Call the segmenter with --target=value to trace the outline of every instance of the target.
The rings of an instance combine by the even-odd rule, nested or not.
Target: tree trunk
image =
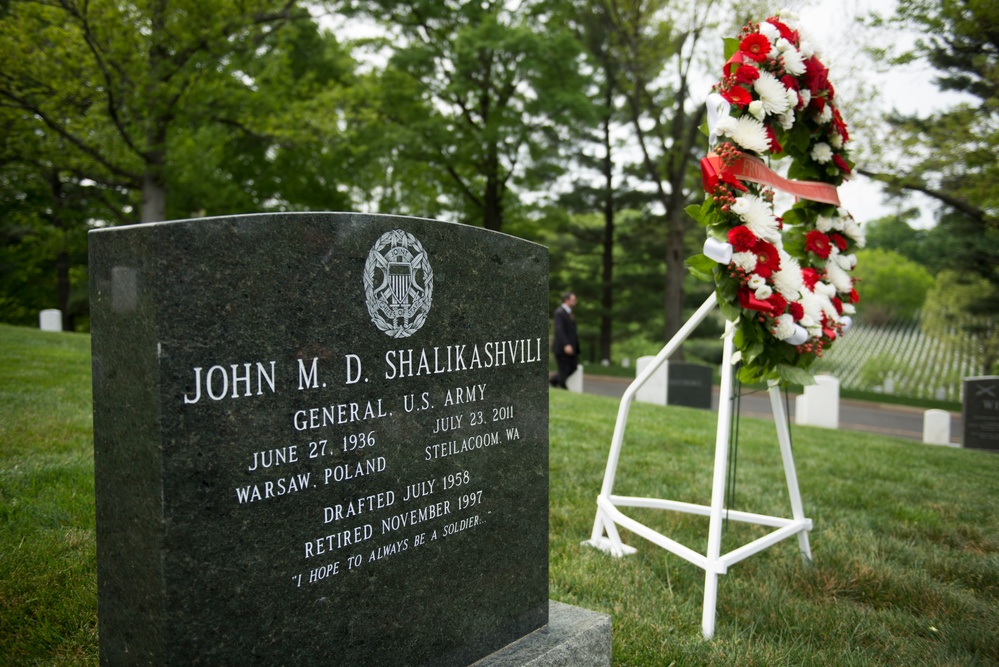
[[[666,268],[665,275],[664,318],[665,316],[664,339],[667,343],[684,324],[683,315],[683,304],[684,300],[683,283],[686,274],[684,241],[684,229],[673,220],[669,220],[669,227],[665,255]],[[684,357],[682,347],[672,355],[671,360],[682,361]],[[677,213],[671,212],[670,218],[674,217]],[[679,215],[685,215],[684,211],[680,210]]]
[[[144,223],[166,220],[166,205],[167,191],[165,173],[167,150],[166,145],[169,120],[169,105],[165,98],[165,71],[169,57],[169,50],[163,42],[167,11],[165,0],[157,0],[150,7],[151,38],[148,56],[149,78],[146,91],[149,114],[146,120],[145,145],[143,154],[144,164],[142,183],[140,220]]]
[[[496,231],[501,231],[503,220],[502,197],[502,184],[499,172],[499,166],[498,149],[495,143],[490,143],[488,147],[488,154],[486,166],[486,181],[483,199],[483,224],[486,229]]]
[[[613,102],[611,86],[607,86],[605,102],[608,106],[608,114],[604,119],[604,146],[603,173],[605,181],[604,206],[603,260],[601,284],[602,286],[600,332],[600,359],[611,360],[613,305],[614,300],[613,279],[614,260],[613,256],[615,216],[613,189],[613,166],[610,131],[610,109]]]
[[[159,164],[147,163],[143,176],[141,198],[142,196],[140,218],[142,223],[151,222],[158,222],[166,219],[166,198],[167,190],[163,173],[162,157],[159,157]]]

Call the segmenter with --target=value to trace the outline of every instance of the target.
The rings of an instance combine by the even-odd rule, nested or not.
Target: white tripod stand
[[[797,535],[802,556],[807,561],[811,560],[808,532],[813,524],[804,514],[795,469],[786,417],[777,383],[770,384],[769,391],[791,505],[792,519],[724,509],[729,439],[732,418],[733,358],[735,324],[728,323],[724,343],[711,500],[710,506],[660,499],[613,495],[613,488],[631,404],[639,388],[660,368],[718,303],[713,293],[627,389],[621,400],[602,486],[597,502],[597,510],[591,538],[584,543],[619,557],[635,552],[634,548],[622,543],[617,529],[618,525],[706,570],[702,623],[702,632],[706,639],[714,635],[718,580],[734,564],[793,535]],[[702,555],[625,515],[620,507],[637,507],[677,511],[710,517],[707,555]],[[775,528],[770,533],[726,554],[721,554],[722,523],[725,518]]]

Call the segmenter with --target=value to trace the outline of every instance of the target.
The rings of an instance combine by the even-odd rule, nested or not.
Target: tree
[[[934,285],[934,279],[924,267],[891,250],[877,249],[866,249],[857,253],[857,267],[854,272],[863,315],[869,321],[883,324],[895,317],[912,318],[923,306],[928,290]]]
[[[347,4],[347,11],[368,16],[395,33],[397,44],[385,69],[378,110],[391,125],[391,138],[398,148],[397,156],[419,167],[399,172],[403,176],[422,176],[437,184],[439,197],[445,198],[460,220],[500,231],[517,201],[515,187],[528,188],[552,179],[562,158],[557,149],[565,136],[565,123],[587,110],[578,69],[579,47],[571,32],[553,23],[545,1],[512,4],[498,0],[459,3],[434,0],[359,0]],[[426,183],[417,186],[418,192],[426,192]]]
[[[985,372],[996,372],[999,359],[999,313],[987,305],[999,301],[999,291],[994,284],[979,276],[951,271],[945,271],[938,274],[936,285],[929,293],[926,300],[926,315],[923,321],[923,329],[933,335],[962,344],[974,345]]]
[[[999,34],[999,4],[985,1],[899,0],[895,14],[888,22],[878,17],[874,24],[909,30],[921,35],[912,49],[898,54],[885,49],[875,52],[877,58],[901,65],[917,61],[926,62],[937,71],[936,83],[942,90],[963,93],[970,101],[942,111],[924,116],[904,116],[894,112],[889,118],[901,157],[890,155],[891,167],[866,169],[860,172],[886,184],[890,191],[918,191],[935,198],[948,210],[959,212],[983,228],[999,226],[999,164],[994,150],[999,143]]]
[[[123,188],[141,193],[140,219],[144,222],[166,219],[169,163],[168,150],[172,129],[184,125],[197,125],[225,114],[229,93],[242,82],[234,64],[240,56],[264,47],[280,26],[295,19],[308,20],[308,12],[298,7],[295,0],[249,0],[237,4],[222,0],[154,0],[130,2],[67,0],[39,3],[11,1],[8,14],[0,24],[0,99],[5,106],[25,111],[35,123],[36,131],[59,137],[75,155],[77,167],[90,180],[110,188]]]

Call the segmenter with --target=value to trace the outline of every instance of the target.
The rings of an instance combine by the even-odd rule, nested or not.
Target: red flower
[[[795,321],[799,321],[804,315],[804,309],[802,305],[798,302],[792,302],[789,306],[790,313]]]
[[[796,31],[791,31],[784,23],[780,21],[778,17],[774,16],[767,19],[767,22],[777,28],[780,35],[785,39],[794,44],[797,42],[798,38]]]
[[[773,292],[771,296],[766,300],[772,305],[772,312],[774,316],[780,315],[784,312],[788,305],[787,299],[777,292]]]
[[[742,192],[748,192],[747,187],[741,182],[738,179],[733,173],[723,170],[719,176],[719,180]]]
[[[740,225],[729,230],[728,235],[729,242],[733,247],[736,252],[746,252],[752,249],[758,241],[757,237],[744,225]]]
[[[813,230],[806,235],[806,250],[814,254],[821,259],[828,259],[831,252],[832,246],[829,237],[819,230]]]
[[[832,159],[834,164],[843,172],[848,175],[852,173],[852,170],[849,165],[846,161],[842,156],[838,154],[834,154]]]
[[[736,82],[742,84],[749,85],[756,81],[760,77],[759,69],[754,66],[747,64],[743,64],[736,70]]]
[[[774,271],[780,270],[780,258],[776,247],[765,241],[758,239],[756,243],[751,250],[757,257],[757,263],[754,272],[762,278],[767,278],[771,276]]]
[[[774,130],[768,123],[764,127],[768,137],[770,150],[775,156],[783,152],[783,147],[780,143]]]
[[[806,70],[803,76],[803,81],[811,93],[814,98],[829,89],[828,74],[828,70],[815,55],[805,61]]]
[[[849,299],[850,303],[855,304],[860,301],[860,296],[855,288],[850,291]]]
[[[739,290],[737,294],[740,305],[745,309],[758,311],[767,314],[772,313],[772,305],[767,301],[757,299],[753,291],[747,287],[743,286]]]
[[[802,273],[803,283],[810,291],[814,291],[815,284],[820,281],[822,276],[819,272],[811,268],[803,268]]]
[[[753,33],[745,37],[740,43],[740,51],[757,62],[761,62],[765,60],[771,49],[771,44],[766,36],[758,33]]]
[[[840,135],[844,143],[849,141],[850,139],[846,123],[843,119],[839,109],[833,106],[832,111],[833,116],[832,121],[835,129]]]
[[[829,235],[830,240],[838,247],[840,251],[845,251],[847,248],[847,241],[841,234],[833,233]]]
[[[843,307],[842,300],[837,297],[832,297],[831,300],[832,304],[836,310],[838,314],[842,315]]]
[[[731,104],[738,107],[743,108],[747,107],[752,101],[751,93],[740,85],[736,85],[727,90],[722,90],[720,93],[723,98]]]

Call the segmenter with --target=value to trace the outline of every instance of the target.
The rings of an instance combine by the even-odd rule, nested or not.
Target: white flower
[[[813,292],[817,295],[827,297],[825,298],[830,298],[836,295],[836,289],[828,283],[819,280],[815,285]]]
[[[768,114],[782,114],[788,110],[788,97],[786,93],[786,87],[774,76],[769,72],[760,70],[759,76],[753,84],[754,89],[760,97],[765,110]]]
[[[750,273],[755,270],[757,263],[757,255],[752,252],[741,252],[733,254],[731,263],[737,267],[742,269],[748,273]]]
[[[823,142],[820,142],[813,147],[811,154],[812,159],[821,164],[829,163],[832,159],[832,151],[829,145]]]
[[[781,55],[785,69],[791,76],[799,77],[805,73],[806,67],[801,54],[791,43],[786,40],[779,40],[785,43],[791,48],[783,49]]]
[[[751,232],[757,237],[772,243],[778,243],[781,237],[778,223],[772,212],[769,203],[754,195],[744,195],[736,199],[732,207],[733,212],[737,213]]]
[[[818,122],[821,124],[828,124],[832,119],[832,109],[830,105],[826,104],[823,108],[822,112],[818,115]]]
[[[773,292],[771,287],[765,284],[756,289],[754,293],[756,298],[762,300],[766,300],[772,296]]]
[[[772,45],[780,39],[780,33],[776,27],[768,22],[765,21],[760,24],[759,32],[768,38]]]
[[[799,92],[802,99],[802,109],[808,106],[810,102],[811,98],[811,91],[807,89],[803,89]]]
[[[841,135],[838,132],[834,132],[830,139],[830,142],[833,148],[841,149],[843,145],[843,140]]]
[[[814,293],[806,289],[802,293],[801,303],[805,313],[804,317],[800,321],[801,325],[807,329],[811,330],[811,328],[820,324],[822,319],[823,312],[822,305],[822,298]]]
[[[772,275],[772,281],[777,291],[789,301],[797,300],[803,288],[803,281],[800,266],[796,259],[790,256],[785,257],[782,252],[781,261],[781,269]]]
[[[777,323],[773,332],[774,336],[780,340],[784,340],[791,337],[795,331],[793,316],[788,313],[784,313],[776,318],[775,323]]]
[[[864,248],[866,238],[858,222],[851,216],[845,218],[843,230],[844,234],[854,240],[858,247]]]
[[[747,286],[754,291],[766,284],[766,280],[757,274],[752,274],[747,282]]]
[[[853,288],[853,284],[852,280],[846,271],[840,266],[839,261],[834,257],[830,257],[834,260],[826,263],[826,278],[838,292],[842,292],[849,293]]]
[[[854,269],[857,263],[856,255],[852,254],[843,255],[837,254],[835,258],[838,265],[845,270],[849,271]]]
[[[754,100],[749,104],[748,109],[749,113],[756,118],[762,121],[765,117],[766,113],[764,109],[763,102],[759,100]]]
[[[795,117],[793,109],[789,109],[789,111],[779,116],[778,119],[781,125],[784,130],[791,130],[794,124]]]
[[[753,151],[763,155],[769,151],[769,139],[763,124],[757,119],[741,115],[738,119],[728,116],[720,120],[716,129],[719,136],[727,136],[746,150]]]
[[[821,215],[819,215],[816,220],[816,228],[820,231],[824,233],[828,233],[832,229],[833,223],[832,219]]]
[[[832,226],[834,230],[840,231],[844,230],[846,218],[841,215],[838,215],[832,218]]]
[[[856,309],[854,305],[850,303],[843,303],[843,312],[846,314],[852,315],[856,313]]]
[[[788,105],[789,113],[797,106],[798,102],[798,93],[794,90],[790,88],[786,88],[785,91]]]

